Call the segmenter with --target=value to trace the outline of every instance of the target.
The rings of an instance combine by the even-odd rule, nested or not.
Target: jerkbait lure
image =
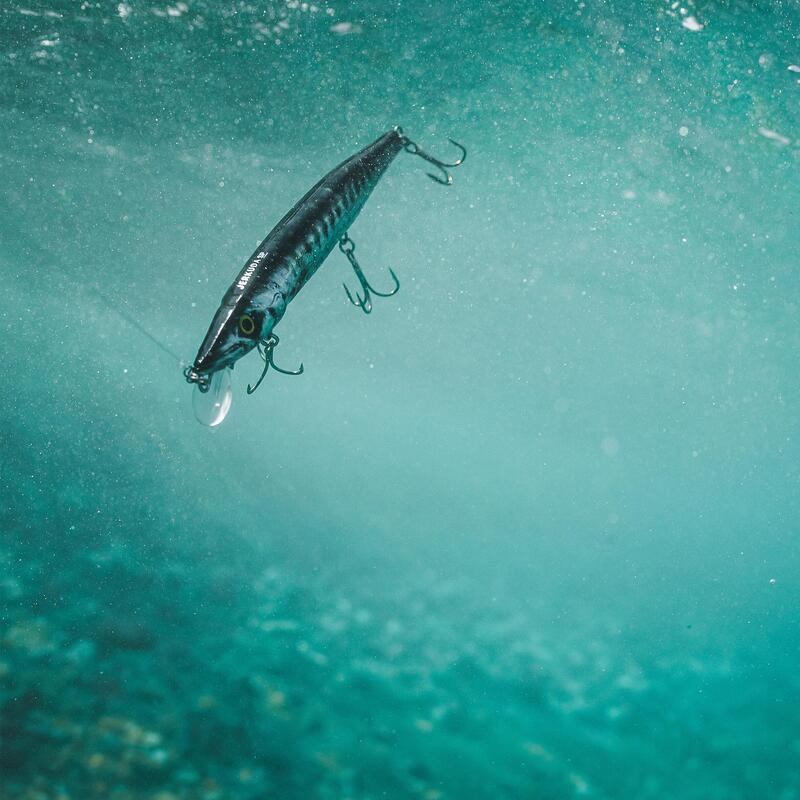
[[[288,371],[276,366],[272,358],[279,339],[273,330],[283,316],[289,303],[314,274],[337,244],[353,267],[363,293],[354,298],[345,285],[349,300],[367,314],[372,310],[372,296],[389,297],[400,288],[395,272],[390,271],[395,286],[388,292],[379,292],[369,284],[354,254],[355,245],[347,232],[385,171],[400,151],[404,151],[423,158],[440,170],[438,175],[427,173],[436,182],[449,186],[452,179],[447,169],[460,165],[466,157],[466,149],[453,140],[448,140],[461,151],[460,157],[452,163],[443,162],[425,153],[396,126],[332,170],[311,188],[278,223],[251,256],[224,296],[193,363],[183,371],[188,383],[195,384],[194,407],[197,418],[206,425],[215,426],[222,422],[230,409],[232,398],[230,371],[238,360],[255,348],[264,360],[264,369],[255,386],[248,386],[248,395],[257,389],[270,367],[285,374],[299,374],[304,370]]]

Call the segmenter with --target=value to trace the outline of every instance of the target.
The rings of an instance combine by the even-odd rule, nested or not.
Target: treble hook
[[[265,363],[263,371],[255,386],[248,384],[247,389],[248,396],[257,390],[264,378],[270,366],[277,372],[288,375],[299,375],[303,373],[304,367],[302,362],[298,370],[294,371],[285,370],[275,365],[273,358],[274,351],[279,342],[279,338],[273,331],[266,340],[259,341],[257,346],[259,354]]]
[[[431,173],[426,173],[432,180],[443,185],[452,185],[452,177],[447,169],[456,167],[462,164],[466,157],[467,151],[461,144],[452,139],[448,139],[453,145],[461,150],[461,155],[457,160],[452,163],[444,162],[433,157],[421,150],[418,145],[402,133],[402,137],[404,150],[410,154],[418,156],[436,166],[441,172],[444,177],[444,179]]]
[[[400,288],[400,283],[394,271],[388,268],[396,287],[388,293],[379,292],[369,284],[354,254],[355,242],[345,233],[338,243],[340,251],[344,253],[353,268],[361,286],[364,295],[362,299],[357,293],[355,300],[351,294],[346,284],[343,285],[348,298],[353,305],[360,308],[366,315],[372,312],[371,294],[381,297],[389,297],[395,294]]]

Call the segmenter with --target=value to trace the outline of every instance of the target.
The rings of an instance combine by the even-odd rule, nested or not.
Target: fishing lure
[[[296,370],[281,369],[274,362],[274,351],[280,340],[273,330],[285,313],[288,304],[315,273],[337,244],[352,266],[362,291],[354,297],[345,284],[348,300],[366,314],[372,311],[372,297],[390,297],[399,290],[399,279],[390,268],[394,286],[390,291],[380,292],[369,283],[355,256],[355,244],[347,232],[387,168],[401,150],[420,157],[437,168],[439,174],[427,173],[431,179],[444,185],[453,183],[448,169],[460,165],[466,157],[466,149],[452,139],[448,140],[461,151],[460,157],[452,163],[443,162],[425,153],[396,126],[333,169],[311,188],[278,223],[251,256],[224,296],[193,363],[183,371],[187,382],[195,385],[193,403],[197,418],[206,425],[215,426],[222,422],[230,409],[232,398],[230,371],[240,358],[256,348],[264,362],[262,374],[254,386],[248,385],[247,392],[251,394],[258,388],[270,367],[283,374],[297,375],[303,373],[303,364]]]

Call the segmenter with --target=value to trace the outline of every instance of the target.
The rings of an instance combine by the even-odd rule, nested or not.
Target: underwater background
[[[401,2],[4,1],[0,7],[0,326],[4,366],[0,477],[0,797],[16,800],[104,798],[152,800],[577,798],[800,799],[800,547],[799,297],[800,7],[794,0]],[[428,181],[423,161],[400,153],[351,230],[362,266],[380,288],[395,268],[403,287],[366,317],[348,303],[340,283],[354,279],[345,258],[335,250],[281,321],[279,365],[307,368],[300,379],[270,373],[256,395],[244,393],[261,369],[254,354],[238,364],[233,411],[217,430],[197,424],[180,367],[125,319],[129,316],[187,361],[193,357],[225,289],[269,229],[320,176],[396,123],[434,156],[452,158],[451,136],[469,149],[449,188]]]

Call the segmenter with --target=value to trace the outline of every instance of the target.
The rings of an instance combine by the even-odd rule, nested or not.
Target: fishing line
[[[109,297],[96,287],[90,287],[90,291],[94,292],[98,296],[105,302],[108,308],[112,309],[117,313],[129,324],[137,330],[178,363],[181,368],[188,366],[188,362],[185,361],[172,351],[168,346],[164,344],[148,331],[137,319],[127,312],[124,308],[117,304]]]

